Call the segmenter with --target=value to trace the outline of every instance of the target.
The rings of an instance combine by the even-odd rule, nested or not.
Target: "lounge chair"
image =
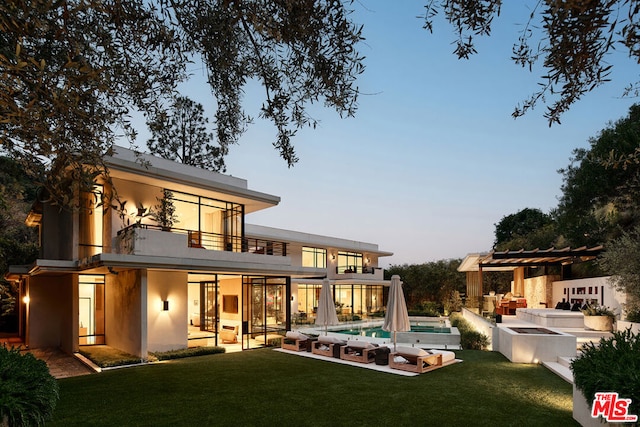
[[[328,357],[340,358],[340,347],[346,345],[346,341],[344,341],[332,336],[324,336],[322,335],[318,337],[318,340],[312,343],[312,353]]]
[[[389,366],[394,369],[404,370],[409,372],[422,373],[437,369],[455,361],[455,353],[450,351],[436,350],[427,350],[410,347],[398,347],[395,352],[389,354]]]
[[[221,325],[220,327],[219,338],[222,343],[237,343],[238,325],[233,326],[229,325]]]
[[[376,351],[378,346],[365,341],[349,340],[346,345],[340,347],[340,359],[362,363],[370,363],[375,361]]]
[[[306,335],[296,331],[287,331],[285,336],[281,343],[281,348],[294,351],[307,351],[307,346],[310,341],[310,337],[306,336]]]

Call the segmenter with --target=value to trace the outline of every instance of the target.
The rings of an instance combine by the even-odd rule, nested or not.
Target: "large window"
[[[290,310],[289,298],[290,294],[290,282],[288,278],[282,277],[245,277],[243,279],[243,303],[242,308],[243,330],[243,349],[260,347],[264,345],[272,345],[279,341],[287,329]]]
[[[234,251],[238,252],[242,250],[244,205],[173,191],[174,203],[179,220],[177,228],[190,231],[190,245],[215,250]]]
[[[385,310],[384,291],[383,285],[371,285],[350,284],[346,285],[331,285],[332,291],[336,305],[336,310],[340,321],[360,320],[369,317]],[[317,284],[298,284],[296,296],[297,307],[292,316],[292,320],[294,324],[313,324],[315,320],[321,286]]]
[[[338,252],[338,262],[337,273],[362,273],[363,261],[363,256],[361,253],[347,252]]]
[[[317,248],[311,247],[302,247],[302,267],[322,268],[326,268],[327,254],[326,249]]]
[[[105,344],[105,284],[104,275],[79,275],[79,308],[79,345]]]

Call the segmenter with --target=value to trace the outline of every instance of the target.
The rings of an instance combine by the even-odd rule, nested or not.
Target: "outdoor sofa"
[[[312,353],[328,357],[340,358],[340,347],[346,345],[346,341],[341,340],[338,338],[332,336],[320,335],[317,340],[312,343]]]
[[[442,367],[455,361],[455,353],[450,351],[438,350],[427,350],[411,347],[397,347],[396,351],[389,354],[389,365],[392,369],[396,369],[418,373],[424,373]]]
[[[284,338],[281,342],[281,348],[294,351],[306,351],[312,338],[306,335],[296,331],[287,331]]]
[[[376,345],[365,341],[353,340],[348,340],[345,346],[340,346],[340,359],[345,360],[363,363],[370,363],[375,361],[376,351],[379,347]]]

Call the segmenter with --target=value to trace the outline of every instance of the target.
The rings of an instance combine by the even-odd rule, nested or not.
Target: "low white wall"
[[[559,357],[574,357],[576,353],[577,340],[575,336],[559,332],[556,334],[522,334],[512,330],[507,327],[499,327],[499,351],[513,363],[529,363],[556,362]]]
[[[599,305],[603,305],[612,309],[619,320],[622,310],[622,306],[626,301],[626,296],[612,287],[609,283],[609,276],[593,278],[559,281],[553,282],[553,306],[563,300],[570,301],[573,299],[597,300]],[[585,293],[578,294],[578,289],[584,289]]]
[[[630,328],[632,333],[636,334],[640,333],[640,323],[631,322],[618,320],[616,323],[615,328],[618,331],[623,331],[629,328]]]
[[[490,339],[490,343],[488,349],[492,351],[495,350],[497,351],[499,338],[498,329],[495,325],[488,321],[483,317],[463,307],[462,312],[463,318],[471,324],[478,331],[486,335]]]
[[[599,427],[613,425],[625,425],[625,423],[616,423],[612,424],[605,421],[602,417],[594,418],[591,415],[591,407],[582,392],[576,388],[575,383],[573,386],[573,410],[572,414],[574,419],[583,427]]]

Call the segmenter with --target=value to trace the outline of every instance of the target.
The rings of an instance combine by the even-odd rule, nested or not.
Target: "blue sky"
[[[476,39],[478,54],[467,61],[459,60],[452,54],[455,35],[442,18],[436,20],[434,35],[422,29],[423,0],[395,2],[363,0],[355,5],[354,21],[363,24],[366,41],[359,46],[367,68],[358,83],[362,93],[356,118],[341,119],[334,111],[314,106],[311,114],[321,122],[317,129],[301,129],[294,141],[299,162],[291,169],[272,146],[276,131],[270,124],[257,120],[227,156],[227,173],[247,179],[251,189],[281,196],[280,206],[250,215],[246,220],[251,223],[379,244],[379,249],[395,253],[381,262],[382,266],[421,263],[443,259],[464,257],[467,253],[491,250],[495,226],[503,217],[530,206],[546,212],[556,206],[562,180],[557,170],[568,165],[573,148],[582,147],[608,123],[624,116],[635,99],[619,99],[624,87],[638,78],[638,66],[621,55],[614,65],[613,82],[589,94],[562,117],[562,124],[548,128],[543,105],[516,121],[510,116],[515,106],[535,90],[541,73],[530,73],[509,60],[518,29],[528,18],[527,2],[507,2],[490,38]],[[197,77],[184,92],[205,106],[212,103],[204,84]],[[256,118],[263,94],[257,86],[247,87],[245,107]]]

